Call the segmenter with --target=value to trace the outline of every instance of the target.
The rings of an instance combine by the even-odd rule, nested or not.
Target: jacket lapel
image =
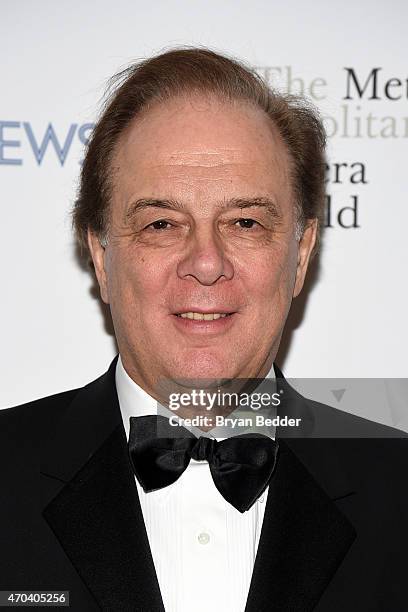
[[[308,438],[315,429],[315,417],[311,406],[295,392],[294,401],[286,404],[284,413],[294,417],[301,416],[303,428],[293,437],[277,430],[279,441],[278,463],[269,487],[268,497],[260,540],[245,612],[273,611],[282,612],[308,612],[313,610],[356,537],[354,527],[335,504],[335,500],[354,494],[354,488],[341,460],[341,446],[334,440]],[[285,380],[285,391],[290,388]]]
[[[107,373],[99,379],[79,391],[60,423],[50,447],[45,451],[42,466],[45,499],[51,490],[54,497],[47,504],[42,513],[71,562],[101,608],[107,610],[164,611],[162,600],[148,541],[133,474],[128,457],[126,437],[121,418],[114,380],[116,358]]]

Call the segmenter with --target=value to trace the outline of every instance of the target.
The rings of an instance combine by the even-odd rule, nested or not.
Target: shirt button
[[[259,498],[259,502],[262,503],[264,502],[264,497],[263,496]]]
[[[209,543],[210,539],[209,533],[203,532],[198,535],[198,540],[200,544],[204,545]]]

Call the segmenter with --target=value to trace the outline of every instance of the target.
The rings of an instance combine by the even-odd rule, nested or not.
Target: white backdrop
[[[405,356],[408,337],[406,319],[408,308],[407,267],[408,262],[407,149],[408,136],[407,41],[408,4],[403,0],[345,2],[341,0],[324,1],[198,0],[137,0],[93,1],[3,0],[0,5],[0,45],[2,61],[0,111],[1,235],[0,246],[1,289],[0,407],[5,407],[84,384],[104,372],[115,352],[112,336],[105,331],[101,309],[90,292],[92,278],[76,264],[69,214],[74,198],[82,150],[108,78],[131,61],[175,45],[205,45],[246,60],[276,84],[296,92],[303,87],[325,115],[330,138],[328,184],[331,201],[330,227],[325,234],[320,266],[306,305],[299,297],[288,325],[294,329],[283,344],[280,360],[288,377],[408,377],[408,362]]]

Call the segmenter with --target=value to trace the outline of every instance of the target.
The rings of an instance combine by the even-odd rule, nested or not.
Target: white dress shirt
[[[247,512],[241,513],[225,500],[214,485],[207,461],[190,460],[189,466],[175,483],[157,491],[145,493],[136,478],[136,483],[149,542],[164,605],[166,612],[244,612],[256,556],[263,519],[268,489]],[[116,384],[120,407],[127,439],[129,435],[130,416],[157,415],[157,402],[129,377],[119,356],[116,369]],[[267,377],[274,377],[273,367]],[[274,432],[268,434],[273,437]]]

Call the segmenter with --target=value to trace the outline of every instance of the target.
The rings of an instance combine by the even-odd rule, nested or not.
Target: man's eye
[[[249,218],[241,218],[236,221],[236,223],[238,223],[241,228],[246,229],[251,229],[256,225],[259,223],[254,220]]]
[[[167,221],[165,220],[158,220],[154,222],[153,222],[146,227],[146,229],[153,228],[151,229],[158,230],[162,230],[166,229],[172,225]]]

